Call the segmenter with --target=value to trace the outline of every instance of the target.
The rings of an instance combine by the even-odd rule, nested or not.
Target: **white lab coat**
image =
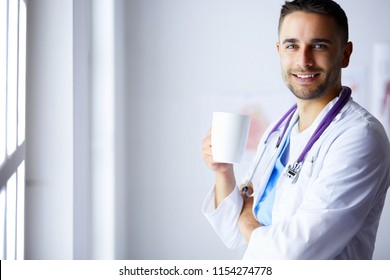
[[[345,106],[308,153],[296,183],[292,184],[290,179],[283,175],[278,180],[272,215],[272,225],[259,227],[252,233],[243,259],[371,259],[374,248],[377,229],[387,190],[390,184],[390,145],[382,125],[371,115],[351,99]],[[214,188],[208,193],[203,206],[203,213],[227,247],[234,248],[245,244],[237,226],[237,222],[243,203],[238,187],[215,209],[214,200]],[[263,149],[266,149],[253,181],[255,192],[255,201],[261,196],[267,183],[279,151],[275,150],[276,135],[272,137],[265,147],[264,141],[272,125],[261,140],[251,167],[242,182],[247,180],[258,160]],[[295,161],[306,143],[291,143],[289,162],[287,166]],[[338,96],[327,105],[310,128],[315,129],[321,120],[338,99]],[[298,117],[296,112],[291,125]]]

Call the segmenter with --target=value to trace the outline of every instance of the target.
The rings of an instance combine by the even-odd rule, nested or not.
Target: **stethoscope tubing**
[[[297,179],[304,160],[307,154],[315,143],[320,137],[326,129],[339,113],[348,101],[351,95],[351,88],[343,86],[340,96],[336,103],[329,111],[322,120],[311,137],[300,155],[293,165],[288,167],[289,177],[293,179],[292,183],[295,183]],[[294,114],[297,109],[297,104],[294,104],[282,117],[275,125],[270,132],[267,137],[264,143],[264,147],[256,164],[249,179],[241,190],[242,193],[247,197],[253,197],[255,192],[253,190],[252,194],[249,194],[249,186],[252,182],[253,178],[267,148],[268,142],[272,134],[279,130],[280,126],[285,122],[285,124],[281,136],[278,138],[275,149],[278,148],[290,124],[292,118]]]

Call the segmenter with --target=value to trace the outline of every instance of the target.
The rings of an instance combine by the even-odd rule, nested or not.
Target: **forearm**
[[[233,169],[232,167],[225,172],[216,172],[215,177],[215,207],[217,208],[225,198],[229,196],[229,195],[233,190],[236,185],[236,182]]]

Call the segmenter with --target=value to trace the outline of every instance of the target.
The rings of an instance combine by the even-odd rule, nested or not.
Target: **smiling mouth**
[[[313,80],[320,75],[319,73],[316,73],[312,74],[291,74],[299,80],[302,81],[311,81]]]
[[[294,75],[297,76],[299,78],[307,79],[308,78],[312,78],[316,75],[314,74],[310,75]]]

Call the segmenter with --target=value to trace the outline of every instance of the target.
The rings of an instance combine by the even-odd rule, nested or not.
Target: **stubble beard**
[[[330,89],[339,83],[339,77],[341,77],[341,69],[337,70],[338,69],[334,69],[328,73],[322,70],[320,72],[322,77],[324,75],[323,81],[316,87],[312,89],[306,88],[297,89],[289,79],[293,79],[291,74],[291,70],[284,71],[282,75],[284,81],[286,85],[290,90],[298,99],[305,100],[315,100],[320,98],[326,95]],[[318,69],[312,70],[314,69],[303,69],[305,70],[295,71],[296,72],[318,72]]]

